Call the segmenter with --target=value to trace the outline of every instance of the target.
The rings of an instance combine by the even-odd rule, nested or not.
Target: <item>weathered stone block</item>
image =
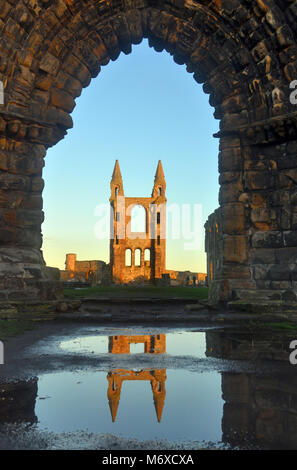
[[[82,84],[77,80],[73,77],[62,70],[60,70],[58,74],[57,79],[55,83],[56,87],[60,89],[66,90],[71,94],[73,98],[75,98],[81,95],[82,88]]]
[[[41,265],[43,260],[42,255],[40,251],[35,249],[24,249],[13,247],[5,246],[7,247],[0,247],[0,261],[6,263],[30,263],[34,264]]]
[[[84,87],[88,86],[91,80],[91,75],[87,67],[72,54],[66,58],[66,59],[63,64],[63,69],[64,71],[72,76],[79,81],[82,85]]]
[[[60,270],[58,268],[50,267],[49,268],[48,266],[44,268],[46,276],[52,281],[59,281],[60,279]]]
[[[68,93],[62,90],[57,89],[53,89],[51,92],[51,104],[56,107],[62,109],[67,112],[71,113],[73,110],[75,106],[75,102],[71,95]]]
[[[253,276],[256,281],[263,280],[271,279],[268,274],[270,269],[271,265],[267,264],[260,264],[258,265],[254,265],[253,268]]]
[[[255,249],[251,249],[250,252],[250,262],[253,264],[274,264],[279,261],[276,261],[276,250],[272,248],[259,248]]]
[[[297,251],[296,247],[288,247],[290,248],[285,248],[275,249],[276,262],[281,264],[297,264]]]
[[[39,211],[41,210],[43,206],[43,202],[42,198],[40,194],[33,194],[31,195],[23,198],[23,199],[20,205],[21,210],[22,209],[31,210],[35,210]]]
[[[227,278],[233,282],[235,279],[239,281],[237,284],[238,289],[239,288],[244,288],[241,284],[242,282],[245,286],[246,284],[246,280],[250,280],[251,278],[251,273],[250,268],[244,265],[242,265],[226,264],[222,266],[221,271],[221,275],[223,278]]]
[[[246,171],[244,175],[245,181],[245,186],[246,188],[251,190],[268,189],[273,187],[274,185],[274,179],[272,175],[268,172],[260,171]]]
[[[279,248],[285,246],[284,242],[283,241],[283,237],[282,232],[272,231],[262,231],[258,232],[255,232],[252,236],[252,247],[257,248]]]
[[[258,207],[265,208],[266,206],[266,200],[265,195],[261,193],[257,193],[253,192],[254,193],[250,194],[250,204],[251,208],[260,208]]]
[[[250,217],[251,215],[251,220],[255,228],[262,230],[270,230],[274,228],[276,228],[273,223],[271,209],[270,211],[265,208],[256,208],[251,210]]]
[[[222,208],[222,229],[224,234],[241,234],[245,233],[246,221],[244,207],[242,204],[225,204]]]
[[[241,195],[243,191],[243,187],[241,182],[240,180],[235,183],[231,184],[225,184],[221,186],[219,194],[219,201],[221,205],[228,204],[226,203],[238,202]]]
[[[285,231],[283,237],[284,235],[284,246],[293,247],[297,247],[297,231]]]
[[[289,270],[287,265],[273,265],[269,270],[267,274],[268,278],[275,281],[282,281],[291,280],[291,271]]]
[[[239,147],[233,147],[226,149],[222,150],[219,154],[219,170],[222,174],[222,172],[231,171],[239,171],[242,169],[242,165],[241,161],[242,157],[241,152],[241,148]]]
[[[280,290],[286,290],[291,288],[292,286],[292,285],[291,281],[271,281],[271,289]]]
[[[44,187],[44,181],[40,176],[36,176],[31,178],[31,190],[32,192],[36,192],[41,193]]]
[[[39,65],[40,70],[41,70],[47,73],[54,75],[56,74],[60,65],[60,63],[58,59],[51,54],[52,53],[47,52],[42,58]]]

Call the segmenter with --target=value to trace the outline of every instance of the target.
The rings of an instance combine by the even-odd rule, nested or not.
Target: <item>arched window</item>
[[[147,265],[150,265],[150,249],[146,248],[148,249],[145,249],[144,254],[144,260]]]
[[[135,252],[135,266],[141,266],[141,251],[140,249],[136,249]]]
[[[144,207],[140,205],[137,205],[132,208],[131,215],[131,232],[146,232],[146,211]]]
[[[125,266],[131,266],[132,264],[132,253],[131,249],[126,249],[125,254]]]
[[[117,198],[118,194],[118,187],[115,187],[115,195]]]
[[[162,194],[162,189],[160,186],[158,189],[158,195],[161,196]]]

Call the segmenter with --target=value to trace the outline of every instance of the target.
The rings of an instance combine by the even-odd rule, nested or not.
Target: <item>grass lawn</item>
[[[0,340],[2,340],[8,337],[23,333],[24,331],[32,329],[35,327],[34,322],[29,320],[24,320],[7,319],[3,320],[0,320]]]
[[[156,287],[152,286],[140,287],[104,286],[94,286],[96,287],[78,288],[65,288],[63,291],[65,298],[103,297],[116,298],[128,298],[132,297],[137,298],[143,297],[156,298],[178,298],[207,300],[208,296],[208,287]]]
[[[297,325],[292,323],[287,322],[284,322],[280,323],[270,323],[267,325],[274,329],[280,330],[295,331],[297,330]]]

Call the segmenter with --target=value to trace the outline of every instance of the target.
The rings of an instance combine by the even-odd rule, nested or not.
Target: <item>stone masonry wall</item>
[[[296,248],[297,236],[297,174],[296,163],[297,141],[275,145],[256,145],[252,148],[244,147],[244,153],[231,156],[221,151],[219,162],[221,188],[220,193],[221,208],[216,210],[209,218],[205,226],[206,232],[206,249],[208,260],[208,275],[212,297],[241,299],[245,297],[247,289],[257,290],[257,296],[261,299],[289,300],[295,302],[297,297],[297,252]],[[227,294],[222,296],[222,290],[217,292],[219,280],[228,277]]]

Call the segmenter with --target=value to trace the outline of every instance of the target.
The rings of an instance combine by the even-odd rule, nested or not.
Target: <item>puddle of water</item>
[[[76,360],[71,362],[71,370],[40,374],[34,380],[12,384],[0,384],[0,424],[18,422],[37,423],[38,429],[56,432],[68,432],[83,431],[101,433],[142,440],[161,439],[172,441],[209,441],[215,444],[222,442],[232,446],[258,446],[262,448],[297,448],[297,375],[282,368],[270,369],[273,361],[269,363],[268,373],[245,372],[241,369],[235,373],[231,368],[216,370],[211,358],[221,358],[230,365],[232,360],[248,360],[273,358],[278,361],[283,360],[282,366],[288,363],[287,340],[271,334],[257,336],[227,331],[210,331],[206,332],[188,331],[161,332],[137,329],[133,330],[80,328],[73,339],[60,341],[55,337],[49,339],[46,347],[56,355],[58,344],[62,360],[63,354],[96,355],[86,370],[73,372]],[[34,351],[43,354],[44,350],[37,345]],[[191,371],[185,367],[190,362],[193,366]],[[189,357],[184,361],[179,359],[182,355]],[[198,370],[203,361],[204,367]]]
[[[176,356],[192,356],[196,358],[206,358],[206,345],[205,332],[188,332],[179,332],[163,334],[149,335],[116,335],[112,336],[100,335],[91,335],[81,336],[73,339],[60,342],[59,346],[64,352],[83,354],[104,354],[108,353],[115,354],[132,354],[155,353],[159,353]],[[158,342],[160,346],[158,350],[157,346]],[[147,342],[151,343],[146,347]],[[115,346],[117,342],[120,346]]]
[[[88,353],[104,354],[108,353],[108,336],[95,336],[91,335],[93,336],[88,336],[76,338],[71,340],[61,341],[59,347],[66,352],[77,353],[79,354]]]
[[[39,428],[59,432],[68,432],[82,429],[92,432],[108,433],[145,440],[154,438],[178,441],[189,440],[201,440],[220,441],[222,436],[221,425],[223,409],[223,401],[220,388],[221,378],[219,373],[205,373],[201,374],[178,370],[163,370],[156,371],[143,371],[134,373],[130,371],[113,371],[109,372],[110,380],[116,380],[119,376],[124,377],[119,395],[112,394],[112,385],[109,392],[109,383],[106,372],[73,373],[69,372],[46,374],[40,376],[38,380],[38,397],[50,396],[44,400],[37,399],[35,410]],[[155,373],[164,379],[164,390],[153,393],[150,380]]]

